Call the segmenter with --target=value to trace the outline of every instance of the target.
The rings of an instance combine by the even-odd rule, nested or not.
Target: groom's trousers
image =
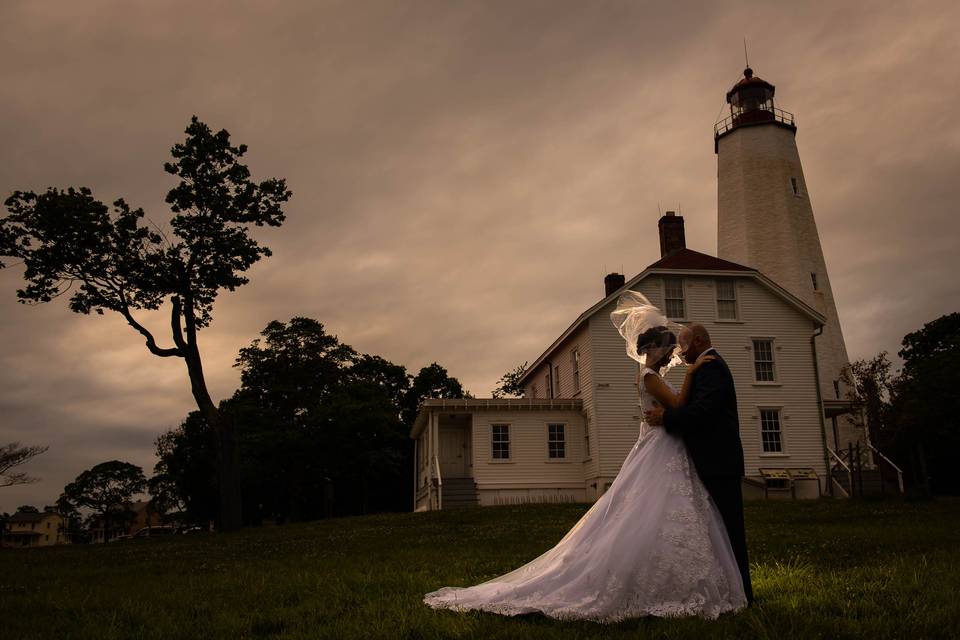
[[[715,475],[701,478],[705,487],[716,505],[723,519],[742,578],[744,589],[748,603],[753,603],[752,585],[750,578],[745,532],[741,480],[740,476]]]

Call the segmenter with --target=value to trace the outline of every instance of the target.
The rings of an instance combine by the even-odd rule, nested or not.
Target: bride
[[[424,602],[431,607],[461,611],[478,610],[514,615],[539,612],[554,618],[613,622],[641,616],[699,616],[713,619],[725,612],[739,610],[747,605],[743,584],[723,521],[691,464],[681,438],[644,423],[613,484],[554,547],[528,563],[504,575],[471,587],[445,587],[425,595]],[[677,362],[677,329],[638,292],[626,292],[611,317],[625,339],[627,354],[640,363],[637,381],[641,411],[656,405],[683,406],[694,372],[709,356],[689,367],[679,394],[662,375]]]

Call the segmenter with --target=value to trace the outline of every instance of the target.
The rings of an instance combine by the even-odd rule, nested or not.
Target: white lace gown
[[[425,595],[424,602],[431,607],[461,611],[478,610],[513,615],[539,612],[554,618],[612,622],[643,616],[697,616],[712,618],[747,606],[742,581],[722,519],[690,462],[682,440],[660,429],[643,424],[638,438],[611,487],[552,549],[513,571],[472,587],[445,587]],[[641,389],[640,406],[650,407],[657,401]]]

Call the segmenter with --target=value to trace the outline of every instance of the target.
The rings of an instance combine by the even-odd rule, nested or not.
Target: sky
[[[245,159],[255,178],[284,177],[293,193],[281,228],[254,228],[252,235],[274,253],[249,270],[250,284],[217,297],[212,325],[198,336],[208,385],[214,401],[230,396],[240,383],[235,357],[271,321],[307,315],[361,352],[379,355],[414,372],[436,361],[476,396],[488,396],[503,373],[538,356],[580,313],[603,297],[603,275],[614,270],[631,277],[659,258],[658,209],[679,209],[685,219],[688,248],[716,254],[716,167],[712,126],[724,113],[724,96],[744,68],[743,38],[756,75],[776,85],[778,106],[796,114],[798,146],[850,358],[897,351],[903,335],[960,306],[956,181],[960,173],[960,38],[960,4],[953,2],[530,2],[374,2],[44,2],[5,0],[0,6],[0,191],[88,186],[105,203],[121,196],[162,228],[171,218],[163,197],[175,183],[162,167],[193,115],[250,147]],[[155,438],[196,409],[183,360],[152,356],[139,335],[117,314],[83,316],[69,311],[66,296],[33,307],[17,303],[16,290],[24,286],[22,265],[0,270],[0,441],[50,446],[23,469],[41,482],[0,489],[0,513],[24,504],[49,505],[78,474],[103,460],[120,459],[153,469]],[[135,316],[169,347],[168,308]]]

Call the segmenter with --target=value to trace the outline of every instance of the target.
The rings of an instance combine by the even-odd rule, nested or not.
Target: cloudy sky
[[[727,90],[742,72],[744,36],[756,74],[777,85],[778,105],[797,114],[797,140],[849,352],[852,359],[897,349],[902,335],[960,306],[956,184],[960,171],[960,38],[960,5],[954,2],[703,3],[515,1],[505,2],[44,2],[5,0],[0,6],[0,188],[5,192],[86,185],[104,202],[122,196],[161,225],[170,218],[162,200],[173,183],[161,168],[193,114],[250,147],[247,160],[256,178],[285,177],[294,193],[282,228],[253,231],[275,254],[251,269],[251,284],[217,299],[213,325],[199,334],[208,384],[215,400],[230,395],[239,383],[233,359],[270,320],[315,317],[347,343],[415,370],[437,360],[479,397],[488,395],[503,372],[537,356],[579,313],[602,297],[605,272],[637,273],[658,258],[657,208],[682,208],[690,248],[716,252],[716,163],[711,135]],[[195,409],[183,361],[153,357],[122,317],[73,315],[63,298],[35,307],[17,304],[15,290],[23,286],[21,266],[0,270],[0,441],[50,445],[50,450],[25,468],[43,482],[0,490],[0,511],[51,502],[79,472],[114,457],[153,468],[153,439]],[[168,345],[167,311],[138,315]]]

